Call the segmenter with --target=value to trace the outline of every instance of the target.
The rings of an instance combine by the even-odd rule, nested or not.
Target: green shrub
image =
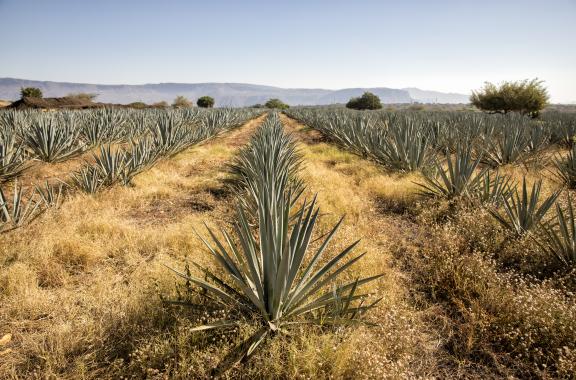
[[[285,104],[285,103],[278,99],[274,98],[269,100],[265,103],[265,107],[267,108],[276,109],[288,109],[289,107],[289,105]]]
[[[32,87],[28,87],[26,88],[21,88],[20,95],[21,93],[21,98],[30,97],[36,98],[40,98],[44,97],[42,91],[38,88]]]
[[[213,98],[209,96],[201,96],[197,101],[197,106],[203,108],[211,108],[214,106],[215,102],[214,98]]]
[[[359,110],[370,110],[381,109],[382,105],[379,97],[374,94],[369,92],[366,92],[360,97],[350,99],[346,106],[347,108]]]
[[[548,104],[549,96],[543,82],[537,79],[512,82],[504,82],[499,86],[486,82],[484,88],[478,91],[473,92],[470,98],[471,103],[479,109],[493,113],[498,113],[519,112],[533,117],[537,117],[542,109]]]

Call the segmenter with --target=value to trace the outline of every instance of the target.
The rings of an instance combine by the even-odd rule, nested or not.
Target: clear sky
[[[467,93],[482,86],[484,81],[496,82],[536,77],[545,80],[554,102],[576,102],[576,0],[523,1],[499,0],[468,1],[460,0],[351,1],[327,0],[259,1],[205,0],[201,1],[167,0],[84,0],[0,0],[0,77],[111,84],[135,84],[165,82],[240,82],[279,86],[334,89],[348,87],[412,87],[449,92]]]

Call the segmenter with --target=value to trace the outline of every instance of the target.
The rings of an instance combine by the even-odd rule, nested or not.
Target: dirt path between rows
[[[160,225],[177,221],[188,214],[200,214],[208,220],[228,223],[231,209],[231,195],[224,183],[227,176],[226,165],[242,146],[248,143],[249,139],[256,129],[265,120],[266,114],[247,122],[244,126],[220,135],[202,144],[189,148],[172,159],[162,161],[152,169],[151,176],[146,176],[141,179],[141,183],[152,190],[157,182],[162,183],[162,190],[153,191],[148,197],[148,201],[136,205],[127,213],[128,217],[139,223]]]

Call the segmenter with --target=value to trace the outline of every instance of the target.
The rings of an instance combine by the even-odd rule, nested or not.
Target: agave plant
[[[487,169],[484,174],[474,193],[474,198],[482,204],[487,204],[498,205],[504,201],[509,199],[517,185],[510,176],[502,175],[497,172],[493,172]]]
[[[178,115],[171,113],[166,113],[157,118],[157,122],[150,129],[155,144],[163,155],[172,155],[180,151],[185,148],[188,142],[188,131],[182,120]]]
[[[408,172],[424,169],[431,164],[433,157],[430,147],[429,136],[423,125],[414,120],[403,117],[399,117],[389,125],[386,138],[382,139],[381,143],[378,149],[373,150],[371,154],[377,162],[390,169],[399,171]]]
[[[212,243],[198,235],[215,259],[221,271],[215,272],[195,264],[202,272],[202,277],[182,272],[174,271],[188,282],[204,290],[205,294],[235,317],[198,326],[193,330],[200,331],[237,326],[244,320],[257,320],[257,328],[253,335],[229,351],[215,370],[215,374],[219,375],[243,358],[251,356],[267,337],[286,331],[292,326],[300,324],[334,325],[360,323],[362,315],[379,301],[365,305],[363,301],[370,295],[358,292],[359,287],[380,277],[374,276],[355,280],[336,285],[337,280],[364,254],[349,258],[358,241],[324,263],[322,259],[330,242],[342,223],[342,219],[334,226],[314,253],[309,255],[309,247],[319,214],[315,199],[308,203],[304,201],[292,217],[295,202],[288,179],[289,165],[273,165],[274,149],[269,149],[264,142],[269,133],[281,133],[272,121],[262,127],[268,130],[257,134],[263,141],[259,144],[253,143],[254,149],[262,154],[259,160],[269,164],[262,167],[266,171],[278,171],[278,173],[253,173],[247,168],[242,172],[254,177],[249,180],[251,188],[249,195],[256,197],[257,231],[252,227],[242,202],[238,206],[238,219],[234,226],[234,235],[222,230],[222,239],[208,227]],[[281,150],[280,154],[294,155],[293,151]],[[253,168],[259,164],[245,162]],[[285,157],[282,162],[290,162]]]
[[[14,184],[13,199],[10,203],[0,187],[0,232],[6,232],[20,227],[23,225],[32,221],[40,214],[39,203],[32,198],[25,200],[24,197],[22,187],[20,187],[16,181]]]
[[[86,193],[91,194],[95,193],[102,187],[103,183],[100,172],[96,167],[90,165],[86,165],[70,175],[72,186]]]
[[[284,195],[282,189],[289,189],[297,195],[293,197],[295,201],[304,189],[303,183],[296,175],[301,165],[301,158],[297,151],[294,140],[282,132],[283,127],[277,114],[271,114],[253,137],[251,143],[245,149],[241,150],[238,156],[228,167],[233,177],[234,187],[240,201],[251,217],[250,220],[255,220],[259,193],[265,193],[277,198],[269,202],[279,202]],[[262,176],[271,176],[263,180]]]
[[[556,223],[543,224],[542,228],[544,237],[543,241],[537,240],[538,244],[547,252],[558,259],[564,265],[568,267],[576,265],[576,221],[573,206],[570,198],[568,198],[568,207],[565,213],[557,202],[556,207]]]
[[[553,205],[560,193],[559,190],[553,193],[540,203],[542,181],[540,180],[534,183],[530,192],[528,193],[526,179],[523,178],[521,194],[517,188],[512,195],[507,199],[503,199],[504,214],[501,214],[495,210],[491,209],[488,210],[504,227],[519,236],[524,234],[538,225],[542,220],[547,212]]]
[[[144,110],[140,110],[127,116],[125,121],[122,125],[121,134],[121,139],[129,140],[142,137],[149,132],[150,128],[157,118],[156,111]]]
[[[93,154],[96,169],[100,174],[99,176],[104,186],[109,186],[114,184],[122,179],[122,174],[124,171],[126,164],[126,155],[124,151],[119,149],[113,150],[110,145],[100,146],[100,155]]]
[[[410,117],[401,114],[381,115],[375,117],[340,111],[326,115],[321,113],[308,113],[309,111],[290,111],[290,115],[306,123],[340,145],[356,154],[366,157],[391,170],[406,172],[424,169],[432,163],[433,155],[432,149],[433,145],[431,130],[428,126],[429,122],[423,119]]]
[[[122,173],[121,171],[122,183],[127,186],[131,184],[134,177],[141,172],[155,163],[159,158],[158,153],[149,139],[143,139],[139,141],[131,143],[131,148],[125,152],[125,163]]]
[[[235,230],[240,243],[235,243],[231,235],[223,231],[224,240],[220,240],[209,228],[213,243],[204,242],[226,274],[226,278],[201,267],[205,278],[189,276],[184,273],[175,271],[179,276],[203,289],[224,306],[248,316],[257,315],[261,327],[247,340],[229,352],[216,371],[222,372],[241,359],[250,355],[257,346],[270,334],[285,330],[295,324],[347,324],[360,322],[360,315],[375,305],[376,301],[368,305],[351,302],[364,299],[369,295],[356,293],[357,287],[380,277],[374,276],[349,282],[331,289],[326,287],[334,283],[342,273],[361,258],[363,254],[345,261],[357,243],[353,244],[323,265],[318,264],[329,242],[335,234],[340,222],[332,230],[321,246],[310,259],[308,264],[304,264],[308,247],[318,214],[318,208],[313,212],[314,202],[301,207],[297,214],[299,220],[289,228],[290,208],[286,206],[293,202],[289,197],[284,197],[282,204],[276,205],[279,214],[263,208],[258,211],[264,219],[259,219],[259,242],[254,238],[244,209],[240,206],[238,223]],[[197,331],[235,326],[239,325],[240,320],[222,320],[217,322],[196,327]],[[339,308],[337,314],[333,313],[334,309],[343,304],[347,306]]]
[[[435,149],[445,154],[454,153],[462,146],[470,146],[473,139],[472,131],[468,128],[458,128],[450,124],[438,122],[434,122],[427,128],[432,132],[430,133],[432,144]]]
[[[551,128],[551,140],[567,148],[572,148],[576,139],[576,119],[570,113],[550,113],[543,115],[543,118]]]
[[[23,150],[21,146],[15,146],[14,139],[3,138],[0,135],[0,183],[8,181],[19,176],[26,168]]]
[[[74,129],[66,125],[59,126],[54,118],[50,117],[38,117],[23,137],[24,142],[27,148],[34,154],[37,159],[47,162],[58,162],[63,161],[82,152],[84,146],[78,145],[78,132]]]
[[[491,135],[486,135],[484,140],[487,147],[484,156],[483,162],[493,167],[502,165],[511,164],[521,161],[525,156],[529,146],[529,139],[525,132],[524,126],[513,119],[505,119],[501,119],[502,124],[497,132]]]
[[[554,164],[556,168],[555,174],[557,178],[569,188],[574,190],[576,187],[576,145],[573,145],[569,152],[565,157],[559,156],[554,160]]]
[[[122,113],[112,109],[105,109],[101,110],[96,110],[86,118],[82,124],[81,131],[82,138],[84,139],[89,146],[96,146],[108,143],[112,143],[121,140],[122,136],[122,128],[126,121],[125,117]]]
[[[528,138],[527,150],[532,153],[536,153],[541,150],[548,146],[550,142],[551,136],[550,130],[541,122],[533,122],[527,127],[530,127],[530,132]]]
[[[366,157],[381,145],[381,142],[386,135],[386,122],[384,121],[377,123],[369,116],[359,115],[355,115],[351,118],[347,118],[339,114],[334,114],[327,120],[327,124],[323,127],[321,123],[315,127],[320,130],[332,140],[352,152],[361,156]]]
[[[52,185],[46,180],[43,187],[36,185],[35,188],[35,192],[39,197],[42,202],[43,206],[47,208],[59,206],[63,195],[64,184],[60,183],[56,186],[57,185]]]
[[[430,131],[431,140],[434,148],[444,153],[447,148],[450,153],[455,153],[459,146],[469,146],[482,134],[481,131],[484,126],[484,120],[479,114],[453,113],[448,113],[444,115],[436,115],[436,117],[430,117],[426,122]]]
[[[441,163],[436,159],[435,164],[437,175],[435,176],[427,173],[423,173],[425,182],[424,184],[417,183],[422,187],[421,194],[431,197],[440,197],[448,199],[464,196],[470,197],[476,192],[486,172],[486,168],[477,173],[476,170],[482,158],[481,156],[473,160],[470,147],[465,147],[457,146],[455,156],[453,160],[448,150],[446,152],[446,162],[447,166],[445,170]]]

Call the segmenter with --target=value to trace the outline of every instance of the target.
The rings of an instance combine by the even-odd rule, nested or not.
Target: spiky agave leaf
[[[560,193],[560,190],[556,191],[546,198],[543,202],[539,202],[541,193],[542,179],[534,183],[530,192],[528,193],[526,179],[524,176],[523,180],[521,193],[516,189],[512,195],[507,199],[503,199],[504,214],[501,214],[497,211],[493,209],[488,209],[492,216],[498,220],[505,228],[520,236],[531,230],[541,222],[547,212],[553,205]]]
[[[163,113],[158,118],[155,124],[150,129],[154,143],[158,150],[163,155],[171,156],[179,152],[187,146],[189,137],[188,130],[185,123],[178,113]]]
[[[14,139],[6,137],[4,138],[0,134],[0,183],[8,181],[19,176],[27,167],[24,156],[24,152],[21,145],[16,146]]]
[[[488,205],[486,204],[498,205],[511,196],[516,186],[516,185],[511,176],[505,175],[501,175],[500,173],[487,170],[482,177],[480,182],[477,187],[473,197],[476,200],[481,204]]]
[[[132,180],[135,176],[153,165],[159,158],[158,151],[154,149],[152,142],[148,139],[143,139],[136,142],[131,142],[131,147],[125,151],[125,164],[122,172],[121,173],[122,183],[127,186],[131,184]]]
[[[576,265],[576,223],[574,211],[570,197],[568,199],[568,206],[566,212],[562,210],[561,206],[557,202],[556,207],[556,223],[550,223],[542,225],[544,240],[536,240],[540,247],[550,254],[555,257],[564,265],[568,267]]]
[[[56,207],[60,204],[64,191],[64,183],[61,182],[56,185],[51,185],[46,179],[44,186],[42,187],[38,185],[35,186],[35,192],[39,197],[42,202],[43,206],[48,208],[51,207]]]
[[[389,124],[387,133],[385,138],[381,140],[380,146],[369,153],[375,160],[375,161],[390,169],[405,172],[409,172],[424,169],[432,164],[433,156],[429,136],[429,132],[419,120],[415,120],[404,116],[398,116]]]
[[[42,210],[39,207],[39,203],[32,198],[25,200],[22,187],[21,188],[15,180],[12,201],[12,202],[9,201],[0,187],[0,232],[6,232],[20,227],[27,223],[32,222],[35,218],[39,216]]]
[[[554,173],[557,178],[570,189],[576,189],[576,145],[573,145],[568,153],[565,157],[557,156],[554,160],[554,165],[556,169]]]
[[[422,187],[421,194],[431,197],[440,197],[448,199],[464,196],[470,197],[474,195],[486,173],[486,168],[477,173],[475,172],[482,158],[481,155],[475,159],[472,158],[472,152],[470,147],[457,146],[455,155],[453,160],[448,150],[446,153],[446,170],[442,165],[439,160],[435,159],[436,175],[423,172],[424,184],[418,183],[419,186]]]
[[[97,192],[102,186],[104,181],[101,177],[100,171],[95,167],[91,165],[85,165],[77,171],[72,173],[70,176],[71,181],[73,186],[78,189],[88,194],[93,194]]]
[[[436,150],[444,153],[447,148],[450,153],[455,153],[459,146],[471,146],[478,137],[483,123],[483,119],[477,115],[461,114],[454,114],[450,113],[439,117],[431,118],[427,119],[427,127],[430,131],[430,136],[432,144]]]
[[[551,141],[559,144],[566,148],[571,149],[576,139],[576,120],[573,115],[561,113],[551,113],[549,114],[543,115],[542,119],[546,121],[551,131]]]
[[[94,111],[84,119],[80,129],[82,137],[86,144],[93,147],[104,144],[116,142],[122,139],[124,134],[123,127],[127,123],[126,114],[120,111],[109,108],[105,108]]]
[[[124,151],[120,149],[113,150],[110,145],[100,146],[100,155],[93,154],[95,168],[100,172],[100,176],[104,186],[111,186],[122,179],[122,174],[126,165],[126,155]]]
[[[303,192],[303,183],[296,175],[301,166],[302,159],[297,150],[295,142],[291,137],[285,134],[277,114],[272,113],[257,131],[248,146],[242,149],[234,161],[229,164],[229,171],[232,175],[232,181],[237,197],[253,220],[257,219],[257,210],[258,194],[265,192],[276,198],[269,202],[278,202],[286,190],[291,190],[295,195]],[[295,196],[294,201],[299,197]]]
[[[483,162],[493,167],[509,164],[513,164],[519,162],[524,159],[528,150],[529,142],[529,138],[523,125],[515,119],[501,118],[501,124],[496,132],[489,135],[485,135],[484,140],[486,147]]]
[[[76,129],[66,124],[60,125],[56,119],[48,116],[36,118],[29,130],[24,133],[23,140],[28,150],[32,152],[37,159],[47,162],[60,162],[81,153],[84,147],[78,143],[78,133]]]
[[[528,123],[527,127],[529,127],[530,131],[528,135],[528,141],[527,148],[528,152],[533,153],[537,153],[541,150],[545,148],[550,145],[551,134],[550,130],[546,125],[541,122],[535,122],[533,121]]]

